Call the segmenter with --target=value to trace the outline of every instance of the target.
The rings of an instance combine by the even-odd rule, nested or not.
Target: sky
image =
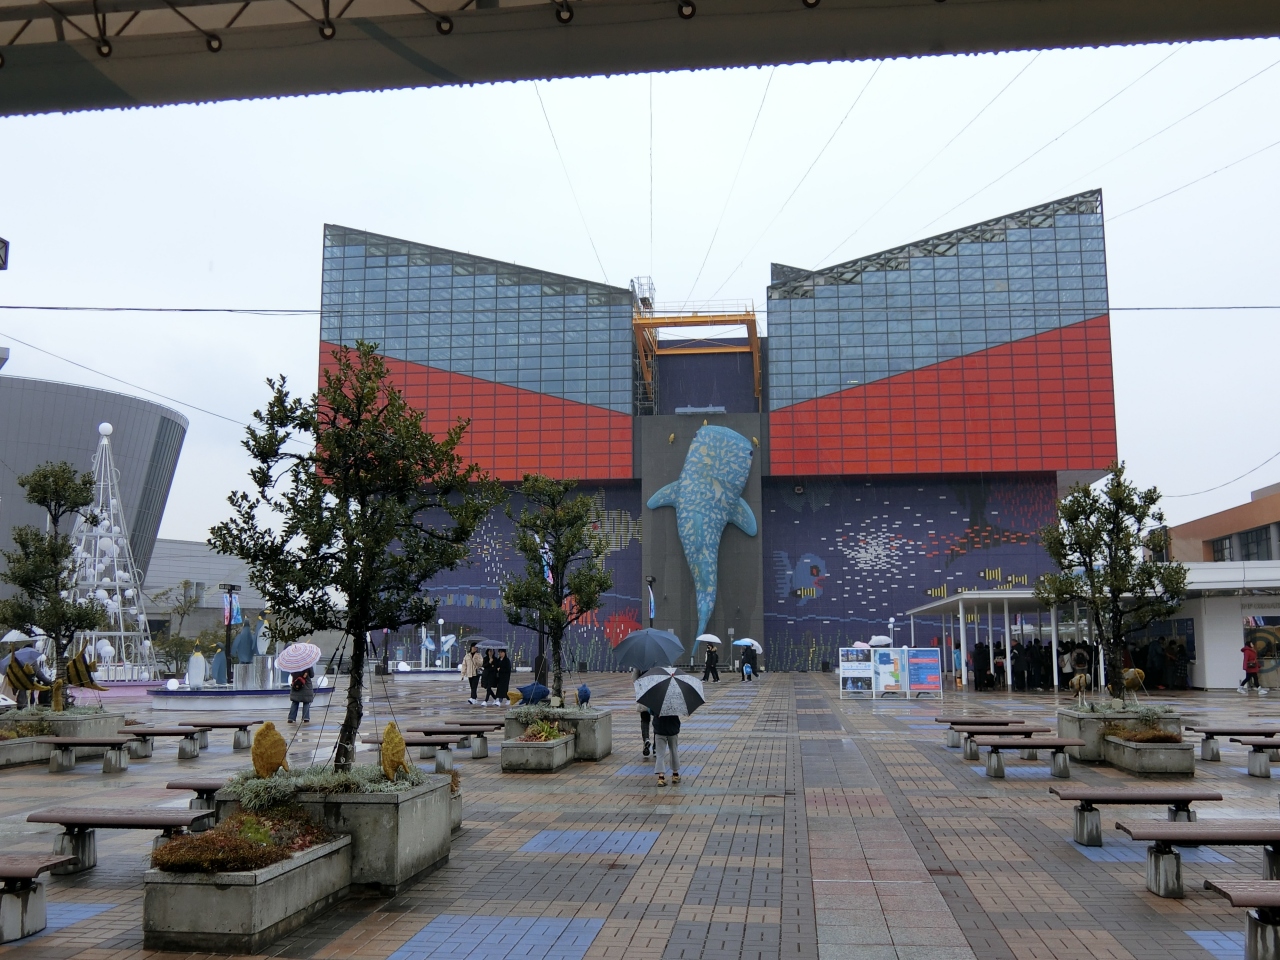
[[[1104,190],[1119,446],[1134,481],[1161,488],[1170,522],[1185,521],[1247,500],[1250,491],[1280,480],[1280,445],[1271,370],[1280,345],[1280,310],[1128,310],[1120,308],[1280,306],[1274,223],[1280,222],[1280,41],[1235,41],[710,71],[355,94],[0,119],[0,235],[11,241],[10,269],[0,274],[0,306],[172,307],[318,310],[323,224],[334,223],[624,286],[635,275],[653,276],[660,302],[751,301],[763,314],[770,261],[813,268],[847,260],[1094,187]],[[3,373],[99,386],[166,402],[192,420],[160,536],[197,540],[228,513],[226,494],[246,484],[243,426],[267,397],[266,377],[283,373],[302,394],[316,388],[318,317],[182,313],[86,313],[0,309],[0,342],[12,351]]]

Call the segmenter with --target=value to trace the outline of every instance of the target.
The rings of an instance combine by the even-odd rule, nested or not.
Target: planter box
[[[574,759],[584,761],[599,761],[612,753],[612,712],[607,710],[577,710],[571,707],[557,711],[556,718],[562,725],[573,729],[575,737]],[[515,740],[524,734],[528,726],[509,714],[505,718],[505,740]]]
[[[310,816],[333,832],[350,835],[352,839],[351,883],[376,886],[384,895],[392,896],[406,888],[423,873],[449,860],[451,838],[450,777],[432,775],[423,786],[397,793],[379,794],[297,794],[297,800]]]
[[[288,860],[254,871],[202,874],[170,873],[150,868],[144,875],[143,925],[144,945],[147,949],[248,954],[259,953],[277,938],[300,927],[346,895],[350,886],[352,838],[342,837],[291,856]]]
[[[503,772],[553,772],[564,768],[574,761],[574,738],[571,734],[553,740],[542,742],[526,742],[510,739],[503,741],[501,752],[501,768]]]
[[[461,830],[463,810],[463,803],[461,793],[450,796],[450,814],[451,832],[455,833]]]
[[[1113,766],[1133,773],[1155,775],[1176,775],[1193,776],[1195,772],[1194,743],[1141,743],[1124,740],[1115,736],[1106,736],[1103,745],[1104,759]]]
[[[1106,759],[1104,752],[1104,727],[1111,725],[1137,730],[1143,727],[1136,713],[1131,711],[1117,711],[1105,713],[1096,713],[1062,708],[1057,711],[1058,736],[1066,738],[1077,738],[1086,741],[1085,747],[1069,747],[1066,752],[1074,759],[1092,762],[1100,762]],[[1182,729],[1182,719],[1180,714],[1169,713],[1163,716],[1158,725],[1159,729],[1171,733],[1180,733]]]
[[[114,736],[118,730],[124,728],[125,714],[107,712],[48,720],[51,736],[80,737]],[[0,769],[26,763],[48,763],[53,747],[35,743],[35,738],[18,738],[12,740],[0,741]],[[104,747],[76,747],[75,754],[77,759],[102,757],[106,751]]]

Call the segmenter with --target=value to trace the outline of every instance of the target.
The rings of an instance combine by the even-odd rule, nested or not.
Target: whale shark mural
[[[669,505],[676,509],[677,529],[695,587],[699,620],[697,634],[703,634],[716,601],[719,549],[724,527],[731,522],[749,536],[757,534],[756,518],[747,502],[741,497],[751,470],[753,455],[753,446],[745,436],[725,427],[705,425],[698,429],[690,446],[679,478],[656,492],[646,503],[650,510]]]

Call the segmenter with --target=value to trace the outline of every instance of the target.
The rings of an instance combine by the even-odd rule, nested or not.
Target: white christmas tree
[[[98,663],[97,677],[102,680],[145,681],[159,679],[159,669],[152,646],[146,615],[140,577],[134,562],[124,507],[119,494],[119,473],[114,465],[110,443],[113,428],[109,422],[99,425],[100,442],[94,458],[95,500],[90,510],[98,522],[78,521],[72,535],[75,547],[72,559],[75,575],[74,597],[83,603],[94,597],[106,608],[108,623],[105,629],[81,633],[76,644],[76,652],[87,649],[87,659]]]

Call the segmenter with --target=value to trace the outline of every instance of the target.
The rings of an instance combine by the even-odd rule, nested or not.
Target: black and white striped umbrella
[[[633,683],[638,703],[644,706],[655,716],[676,716],[692,714],[705,700],[702,682],[697,678],[676,672],[675,668],[658,667],[641,676]]]

